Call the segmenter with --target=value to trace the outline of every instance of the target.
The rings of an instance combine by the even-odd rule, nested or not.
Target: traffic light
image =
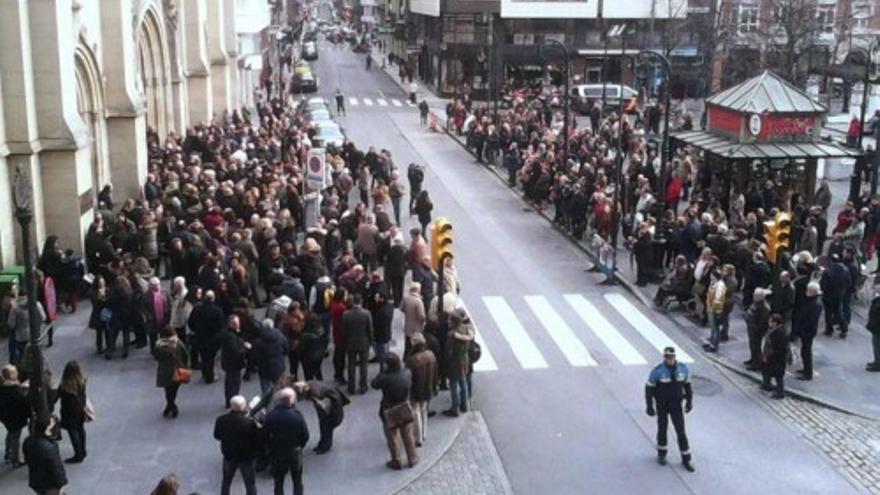
[[[791,234],[791,217],[789,213],[785,212],[779,212],[773,220],[764,222],[766,232],[765,236],[766,246],[766,258],[772,263],[776,263],[779,252],[789,249]]]
[[[452,241],[453,227],[451,223],[448,219],[442,217],[435,220],[432,227],[431,244],[431,255],[432,265],[435,270],[439,270],[440,267],[445,258],[452,255]]]

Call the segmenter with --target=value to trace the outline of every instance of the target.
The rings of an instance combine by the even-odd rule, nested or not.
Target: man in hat
[[[658,462],[662,465],[666,465],[667,443],[667,428],[670,417],[675,429],[684,468],[690,472],[694,472],[688,440],[685,429],[684,413],[689,413],[692,409],[693,394],[690,379],[690,371],[685,364],[677,362],[674,347],[665,347],[664,352],[664,361],[653,368],[649,375],[645,388],[646,412],[649,416],[657,416],[658,427],[657,438]],[[685,404],[683,410],[682,400]]]

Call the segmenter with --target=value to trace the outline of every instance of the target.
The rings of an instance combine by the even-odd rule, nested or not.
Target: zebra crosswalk
[[[473,370],[480,372],[489,372],[510,367],[517,367],[524,370],[536,370],[557,367],[561,361],[560,354],[569,367],[580,368],[613,365],[635,366],[653,364],[659,361],[662,349],[667,346],[675,346],[680,362],[691,363],[693,358],[621,293],[608,293],[600,297],[586,297],[581,294],[567,294],[552,299],[541,295],[527,295],[512,298],[490,295],[479,298],[479,307],[471,301],[473,307],[467,310],[476,329],[476,340],[480,345],[482,353]],[[515,359],[500,359],[511,355]]]
[[[357,107],[362,105],[368,107],[378,106],[379,107],[390,107],[400,108],[405,106],[410,107],[416,106],[410,101],[405,99],[391,98],[383,96],[374,98],[365,96],[350,96],[347,98],[349,106],[353,107]]]

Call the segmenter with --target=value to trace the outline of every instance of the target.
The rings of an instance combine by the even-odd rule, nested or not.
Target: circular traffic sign
[[[314,173],[320,173],[322,167],[321,160],[318,156],[311,156],[308,162],[309,169]]]

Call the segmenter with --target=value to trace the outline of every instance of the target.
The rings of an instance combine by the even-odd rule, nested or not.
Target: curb
[[[415,471],[411,471],[413,474],[395,485],[388,493],[392,495],[400,493],[423,476],[440,461],[444,457],[461,434],[464,427],[464,421],[458,421],[459,425],[456,431],[449,439],[435,458],[429,462],[416,464],[421,468]]]
[[[857,412],[835,403],[796,389],[786,388],[786,395],[801,401],[808,402],[844,414],[873,422],[880,421],[880,418],[874,417]],[[703,356],[717,365],[729,371],[746,378],[756,383],[761,383],[761,379],[756,374],[743,369],[733,363],[727,358],[710,353],[703,352]]]
[[[418,481],[424,476],[438,463],[444,458],[446,454],[461,434],[466,422],[474,422],[476,427],[484,436],[490,440],[488,447],[491,452],[490,458],[486,460],[494,471],[500,473],[500,480],[502,484],[502,489],[505,494],[510,495],[514,493],[510,484],[509,479],[502,463],[496,447],[483,417],[482,413],[478,411],[473,411],[462,423],[461,427],[439,456],[416,475],[412,477],[404,483],[391,491],[391,495],[399,494]]]

